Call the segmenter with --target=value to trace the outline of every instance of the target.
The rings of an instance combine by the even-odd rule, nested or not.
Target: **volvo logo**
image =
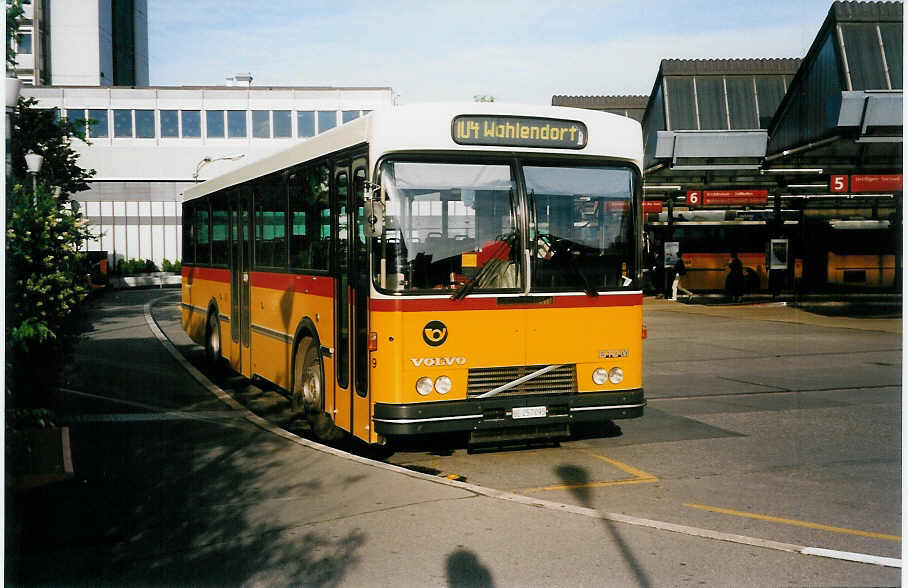
[[[464,365],[467,361],[465,357],[430,357],[426,358],[409,358],[415,367],[439,367],[459,365]]]
[[[440,321],[431,321],[426,324],[423,330],[423,338],[426,344],[434,347],[442,345],[446,340],[448,334],[446,325]]]

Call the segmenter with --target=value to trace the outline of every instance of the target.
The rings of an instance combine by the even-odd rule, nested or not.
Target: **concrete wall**
[[[89,251],[108,251],[109,260],[113,265],[124,259],[150,259],[160,266],[163,259],[173,260],[182,259],[180,231],[182,192],[193,183],[197,168],[200,182],[289,147],[304,138],[297,137],[296,116],[297,111],[337,111],[338,123],[343,110],[371,110],[392,105],[393,95],[390,88],[203,88],[24,87],[21,94],[38,99],[40,108],[57,108],[63,112],[80,109],[102,109],[110,113],[107,137],[91,139],[91,146],[76,140],[72,146],[79,154],[79,166],[97,171],[90,190],[72,196],[100,236],[86,245]],[[113,114],[114,110],[152,110],[155,114],[155,138],[133,138],[113,137]],[[247,110],[247,136],[243,138],[206,138],[205,114],[207,110]],[[251,110],[290,110],[293,121],[293,138],[252,138]],[[202,131],[199,138],[161,137],[161,110],[184,110],[201,111]],[[212,163],[199,165],[207,157]]]
[[[64,2],[57,1],[51,4],[51,23],[52,81],[54,85],[97,86],[101,84],[101,63],[99,41],[99,24],[101,16],[100,3],[96,0],[68,0]],[[107,0],[108,10],[110,2]]]

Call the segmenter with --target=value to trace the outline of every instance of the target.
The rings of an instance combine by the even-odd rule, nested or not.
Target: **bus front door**
[[[231,334],[230,364],[235,371],[247,377],[251,377],[250,323],[250,271],[251,267],[250,242],[250,216],[249,212],[250,196],[248,190],[244,189],[233,194],[230,200],[231,253],[230,260],[231,300],[230,326]]]
[[[369,272],[367,266],[366,243],[362,225],[362,197],[366,171],[366,159],[361,157],[349,162],[338,162],[335,168],[337,238],[336,323],[336,357],[335,368],[336,382],[334,398],[334,418],[336,425],[349,431],[355,436],[371,442],[371,414],[367,372],[368,352],[367,348]]]

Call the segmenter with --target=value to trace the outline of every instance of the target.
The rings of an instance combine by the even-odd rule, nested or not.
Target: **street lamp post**
[[[193,176],[194,181],[198,184],[201,169],[207,164],[218,161],[234,161],[245,157],[245,154],[241,154],[234,156],[229,156],[214,158],[207,156],[198,162]]]
[[[36,194],[37,188],[37,176],[43,164],[43,156],[30,151],[25,155],[25,159],[28,173],[32,175],[33,183],[33,194]]]

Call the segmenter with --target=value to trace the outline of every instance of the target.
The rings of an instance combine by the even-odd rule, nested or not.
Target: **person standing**
[[[736,252],[732,252],[730,260],[728,264],[729,270],[729,274],[726,280],[726,288],[727,294],[731,297],[733,302],[739,302],[743,300],[744,280],[743,264],[739,259]]]
[[[677,300],[677,294],[679,290],[688,295],[688,302],[694,294],[682,286],[682,279],[686,274],[686,267],[679,251],[677,260],[673,268],[674,270],[674,277],[672,285],[672,291],[671,300]]]

